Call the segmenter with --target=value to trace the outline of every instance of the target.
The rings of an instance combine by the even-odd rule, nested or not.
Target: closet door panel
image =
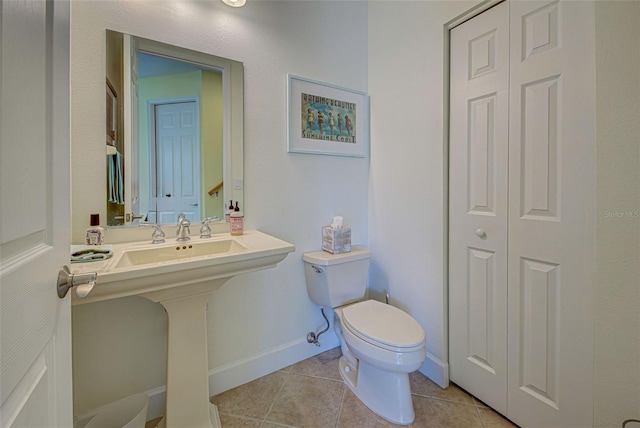
[[[593,265],[594,196],[588,191],[594,188],[594,81],[594,19],[592,2],[512,2],[510,10],[511,47],[510,80],[508,280],[508,417],[523,426],[592,426],[593,390]]]
[[[506,413],[507,333],[506,293],[507,195],[508,89],[508,5],[504,3],[451,30],[450,211],[449,297],[450,307],[450,376],[453,381],[501,412]]]

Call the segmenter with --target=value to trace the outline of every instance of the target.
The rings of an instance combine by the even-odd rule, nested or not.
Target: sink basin
[[[124,249],[121,256],[116,262],[113,267],[115,269],[157,263],[175,262],[190,258],[208,256],[226,253],[226,254],[242,252],[248,248],[234,239],[223,239],[221,240],[211,240],[196,242],[191,241],[183,243],[178,243],[168,246],[156,246],[151,248],[135,249]]]
[[[178,242],[170,237],[165,244],[151,244],[149,241],[113,244],[113,256],[107,261],[73,264],[72,273],[97,272],[96,285],[87,297],[80,299],[72,294],[72,304],[81,304],[127,296],[138,295],[156,301],[215,290],[233,276],[244,273],[273,267],[296,248],[291,244],[259,231],[250,230],[239,236],[233,236],[228,233],[218,234],[211,238],[205,239],[194,237],[186,242]]]

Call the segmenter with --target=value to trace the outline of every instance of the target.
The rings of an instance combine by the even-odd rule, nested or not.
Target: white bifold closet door
[[[592,2],[553,1],[504,2],[451,30],[450,99],[450,248],[449,260],[450,350],[450,378],[456,383],[522,426],[592,426],[593,392],[593,293],[595,177],[594,160],[595,110],[594,15]]]

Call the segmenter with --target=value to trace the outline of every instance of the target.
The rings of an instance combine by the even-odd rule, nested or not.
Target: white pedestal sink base
[[[217,408],[214,404],[210,404],[210,420],[212,425],[211,426],[215,428],[222,428]],[[158,424],[157,428],[166,428],[166,417],[163,417],[159,424]]]
[[[166,294],[162,292],[143,294],[144,298],[161,303],[168,314],[167,390],[166,401],[166,412],[162,424],[167,428],[220,428],[221,426],[217,409],[209,400],[207,339],[207,319],[206,315],[207,305],[211,293],[230,278],[221,278],[207,283],[209,291],[199,294],[165,300]]]
[[[246,231],[242,236],[232,236],[225,233],[209,239],[194,238],[190,241],[191,248],[187,249],[173,243],[154,245],[147,242],[125,242],[113,244],[113,257],[105,261],[72,265],[73,273],[98,272],[97,284],[89,295],[81,299],[72,292],[72,304],[82,304],[136,295],[161,304],[165,307],[169,319],[168,338],[166,414],[161,426],[171,428],[220,428],[220,423],[217,408],[209,402],[206,309],[211,292],[220,287],[233,276],[274,267],[295,249],[294,245],[258,231]]]

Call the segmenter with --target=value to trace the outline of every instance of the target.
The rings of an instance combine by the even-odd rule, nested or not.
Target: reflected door
[[[155,204],[157,211],[157,223],[168,223],[175,222],[179,213],[184,213],[187,219],[193,222],[200,220],[199,197],[200,193],[199,154],[199,138],[196,101],[183,103],[161,104],[155,106],[155,123],[156,187]]]

